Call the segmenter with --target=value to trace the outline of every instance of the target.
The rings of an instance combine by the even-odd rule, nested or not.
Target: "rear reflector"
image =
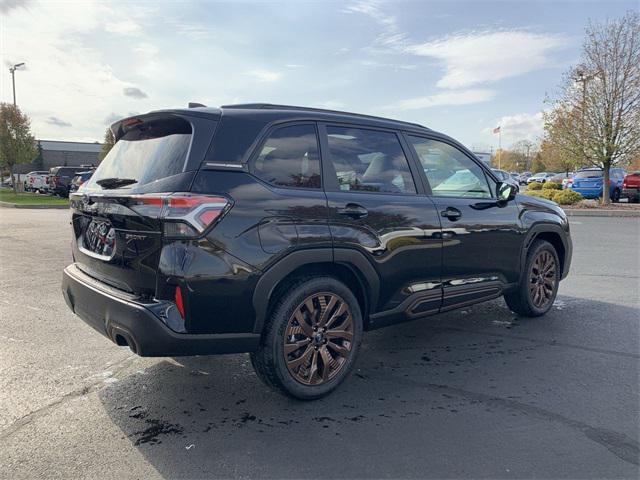
[[[184,306],[182,297],[181,288],[178,286],[176,286],[174,298],[176,306],[176,307],[182,318],[184,321],[185,317]]]

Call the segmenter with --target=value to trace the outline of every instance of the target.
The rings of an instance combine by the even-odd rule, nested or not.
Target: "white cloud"
[[[445,70],[444,76],[437,82],[437,86],[443,88],[462,88],[484,83],[490,83],[506,78],[521,75],[545,67],[549,61],[548,56],[550,52],[563,46],[566,41],[562,36],[515,30],[513,31],[487,31],[453,35],[429,42],[406,47],[407,52],[420,56],[431,57],[441,62]]]
[[[387,110],[398,110],[402,111],[422,109],[441,106],[453,106],[471,104],[485,102],[490,100],[495,96],[496,91],[488,89],[467,89],[469,90],[451,91],[447,91],[431,95],[406,99],[394,104],[383,107]]]
[[[263,69],[255,69],[247,73],[249,75],[255,77],[258,81],[263,82],[276,82],[282,78],[282,74],[279,72]]]
[[[342,12],[353,14],[359,14],[367,16],[380,26],[381,31],[377,36],[374,41],[372,50],[391,50],[396,49],[405,44],[407,37],[406,33],[400,31],[396,17],[385,12],[385,10],[382,6],[382,2],[378,0],[360,0],[346,6]]]
[[[486,134],[492,134],[493,129],[499,125],[501,128],[502,144],[504,145],[521,140],[526,140],[535,141],[540,139],[544,132],[544,123],[543,112],[533,113],[521,113],[512,115],[504,116],[497,120],[494,125],[486,127],[482,132]]]
[[[142,29],[141,25],[131,18],[127,17],[122,17],[106,22],[104,27],[107,32],[121,35],[132,36],[137,36],[142,33]]]
[[[214,37],[213,31],[205,26],[200,24],[183,22],[174,22],[173,26],[177,32],[182,36],[184,36],[191,40],[196,41],[211,39]]]

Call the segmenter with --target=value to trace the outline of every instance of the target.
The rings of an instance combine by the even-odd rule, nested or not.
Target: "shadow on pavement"
[[[248,477],[295,478],[413,477],[624,476],[637,470],[637,435],[617,433],[621,424],[637,425],[637,409],[628,403],[638,399],[637,388],[617,406],[614,399],[605,407],[592,389],[604,361],[623,366],[621,375],[633,385],[638,373],[638,357],[633,338],[625,345],[614,344],[606,333],[614,320],[623,324],[631,336],[638,333],[636,309],[561,296],[552,312],[540,319],[518,319],[498,300],[435,317],[368,333],[354,374],[331,396],[314,402],[298,402],[271,391],[255,377],[247,355],[167,359],[114,383],[99,393],[107,414],[163,477]],[[610,417],[589,418],[592,412],[612,408],[628,418]],[[589,423],[610,424],[609,428],[596,428]],[[615,398],[616,391],[607,391],[602,393]]]

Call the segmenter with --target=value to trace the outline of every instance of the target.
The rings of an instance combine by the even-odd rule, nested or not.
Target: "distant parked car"
[[[638,203],[640,200],[640,171],[637,171],[626,175],[623,180],[622,187],[622,198],[627,198],[630,203]]]
[[[518,193],[520,189],[519,182],[514,179],[511,174],[503,170],[497,169],[492,169],[493,172],[500,181],[513,185]]]
[[[49,185],[51,193],[64,197],[68,197],[71,180],[79,173],[90,170],[85,166],[73,167],[60,166],[51,168],[49,172]],[[92,170],[94,168],[88,167]]]
[[[49,187],[48,182],[48,171],[33,171],[26,174],[25,183],[25,191],[36,192],[43,192],[48,191]]]
[[[529,179],[532,175],[532,173],[527,171],[526,172],[522,172],[519,176],[518,180],[521,186],[522,185],[526,185],[527,183],[528,177]]]
[[[70,184],[70,188],[69,189],[70,193],[77,191],[86,181],[90,179],[94,172],[93,169],[89,171],[79,172],[72,180]]]
[[[553,182],[561,183],[563,188],[566,188],[567,183],[571,180],[573,176],[573,172],[569,172],[567,173],[558,173],[554,175],[551,179],[552,183]]]
[[[526,181],[527,185],[533,182],[544,183],[552,178],[555,174],[556,173],[548,172],[541,172],[533,175],[529,177]]]
[[[579,193],[586,198],[593,199],[601,197],[603,193],[603,170],[600,168],[587,168],[576,172],[571,182],[568,187]],[[613,202],[618,202],[621,197],[623,186],[622,187],[625,171],[621,168],[611,168],[610,172],[609,193],[610,197]]]

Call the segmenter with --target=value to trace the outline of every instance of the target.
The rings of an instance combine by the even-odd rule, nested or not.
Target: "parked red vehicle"
[[[626,175],[623,180],[622,187],[622,191],[621,198],[628,198],[629,203],[638,203],[640,200],[640,171],[637,171]]]

